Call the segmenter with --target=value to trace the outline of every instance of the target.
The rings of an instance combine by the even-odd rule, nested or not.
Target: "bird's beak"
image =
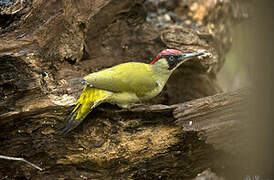
[[[179,58],[183,61],[181,62],[184,62],[195,57],[197,57],[204,54],[205,52],[205,50],[200,51],[191,53],[183,53],[181,54],[181,58]]]

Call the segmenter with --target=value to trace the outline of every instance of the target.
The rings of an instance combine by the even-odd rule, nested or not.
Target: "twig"
[[[28,161],[23,158],[10,157],[8,156],[0,155],[0,159],[12,160],[17,161],[22,161],[28,164],[37,169],[41,171],[43,171],[43,169],[36,165]]]

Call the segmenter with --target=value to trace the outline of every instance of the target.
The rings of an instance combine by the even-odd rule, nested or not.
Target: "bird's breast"
[[[161,81],[156,81],[157,86],[153,89],[150,91],[146,93],[141,97],[139,98],[143,101],[144,100],[146,100],[150,99],[158,95],[162,90],[164,86],[164,83],[159,82]]]
[[[109,97],[109,102],[113,104],[116,104],[122,107],[126,107],[130,104],[133,103],[140,102],[140,100],[135,93],[129,92],[121,92],[119,93],[113,93],[113,94],[110,99]]]

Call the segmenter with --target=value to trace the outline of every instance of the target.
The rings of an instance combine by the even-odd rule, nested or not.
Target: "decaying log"
[[[214,170],[220,167],[231,166],[230,162],[215,160],[216,156],[220,157],[227,156],[232,157],[237,150],[234,141],[242,142],[241,131],[236,128],[242,125],[241,119],[244,114],[244,107],[247,102],[249,93],[245,88],[234,92],[221,94],[170,106],[164,105],[139,105],[129,110],[121,109],[108,105],[101,106],[86,119],[83,124],[68,136],[59,136],[56,127],[61,121],[56,121],[60,108],[56,105],[38,114],[32,114],[32,121],[15,121],[12,126],[12,131],[7,132],[1,131],[0,152],[11,154],[18,152],[43,168],[45,173],[37,172],[29,168],[21,166],[22,171],[29,172],[37,178],[41,176],[48,178],[61,177],[111,178],[156,178],[160,177],[177,178],[187,178],[194,177],[203,170],[210,168]],[[0,169],[8,166],[11,172],[15,171],[15,167],[21,165],[3,162]],[[50,111],[55,111],[56,115],[50,115]],[[3,130],[11,128],[7,126],[2,126]],[[14,177],[6,171],[4,175]],[[36,118],[44,117],[42,121],[37,120]]]
[[[237,149],[240,149],[238,145],[242,143],[240,135],[242,134],[244,127],[243,121],[245,117],[247,117],[246,111],[250,92],[248,89],[244,88],[232,92],[219,94],[187,102],[181,104],[177,104],[169,106],[165,105],[155,105],[140,107],[136,107],[130,111],[143,112],[172,112],[176,124],[182,127],[184,132],[199,132],[199,137],[205,140],[206,143],[213,145],[215,149],[219,149],[228,153],[233,153],[237,154]]]
[[[242,107],[241,102],[245,101],[245,91],[238,91],[231,94],[224,94],[198,100],[195,99],[216,94],[221,91],[216,82],[216,75],[224,63],[225,55],[230,48],[231,42],[230,32],[232,25],[242,17],[239,3],[232,1],[212,0],[176,1],[170,4],[169,10],[178,14],[187,21],[182,22],[174,20],[173,24],[159,27],[147,20],[151,5],[146,10],[143,5],[153,1],[135,0],[124,0],[93,1],[79,0],[58,1],[38,0],[25,2],[17,0],[0,14],[0,155],[25,158],[44,169],[42,173],[16,162],[0,160],[0,177],[11,179],[21,178],[46,179],[68,178],[73,179],[155,179],[166,178],[170,179],[193,178],[206,169],[210,168],[219,173],[225,172],[218,167],[230,167],[234,165],[226,161],[219,161],[217,157],[227,156],[230,158],[234,157],[230,141],[221,142],[230,133],[238,134],[238,121],[231,119],[223,114],[227,112],[233,114],[229,107]],[[149,62],[162,48],[175,48],[187,52],[206,49],[213,56],[203,59],[194,59],[185,64],[172,75],[162,93],[156,98],[148,102],[145,108],[140,106],[130,110],[123,110],[111,105],[103,104],[90,114],[84,122],[68,136],[59,136],[56,128],[70,112],[75,101],[75,97],[80,91],[78,86],[70,82],[89,73],[121,63],[130,61]],[[215,112],[224,119],[216,119]],[[209,118],[211,118],[215,126],[210,126]],[[221,107],[213,112],[211,105],[216,105],[213,109]],[[226,135],[219,128],[227,129]],[[151,106],[150,104],[166,104]]]
[[[217,149],[220,149],[229,153],[240,153],[236,150],[241,150],[239,143],[241,146],[243,142],[243,138],[241,136],[244,131],[244,126],[243,121],[246,116],[247,118],[247,108],[249,92],[247,89],[241,89],[236,91],[227,93],[219,94],[212,96],[187,102],[179,105],[173,113],[176,120],[176,123],[183,127],[183,131],[198,131],[201,138],[205,139],[206,143],[211,144]]]
[[[74,78],[81,77],[91,72],[121,63],[130,61],[149,62],[162,48],[176,48],[187,52],[205,49],[212,54],[212,57],[201,60],[196,59],[184,65],[174,73],[168,82],[161,96],[154,99],[152,103],[174,104],[214,94],[221,91],[216,82],[216,74],[223,64],[225,54],[229,49],[231,43],[230,39],[229,28],[235,17],[226,16],[220,19],[215,18],[218,14],[227,12],[235,5],[231,2],[227,2],[222,5],[213,1],[209,8],[201,2],[200,7],[208,9],[208,14],[199,14],[198,9],[191,13],[198,13],[201,19],[205,19],[205,24],[198,28],[195,24],[195,19],[191,22],[195,28],[183,26],[155,27],[145,21],[147,13],[143,7],[144,0],[128,1],[87,1],[83,0],[75,1],[57,1],[37,0],[25,5],[27,6],[16,14],[20,17],[20,21],[14,19],[13,26],[17,31],[13,31],[7,27],[0,36],[0,56],[8,55],[28,66],[28,71],[23,67],[18,67],[22,72],[26,71],[25,76],[32,77],[33,88],[37,88],[48,94],[56,93],[60,95],[65,94],[59,90],[61,83]],[[24,91],[24,87],[16,86],[16,90]],[[2,59],[0,64],[12,63]],[[209,10],[220,7],[218,12]],[[180,93],[176,89],[183,89]],[[180,7],[176,4],[173,8]],[[214,28],[211,24],[215,24]]]

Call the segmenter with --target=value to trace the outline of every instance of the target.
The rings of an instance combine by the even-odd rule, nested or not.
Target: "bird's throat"
[[[173,71],[168,69],[169,66],[166,60],[165,59],[161,59],[159,60],[154,64],[150,66],[151,70],[152,70],[154,75],[154,79],[156,80],[159,85],[163,87],[169,78]]]

